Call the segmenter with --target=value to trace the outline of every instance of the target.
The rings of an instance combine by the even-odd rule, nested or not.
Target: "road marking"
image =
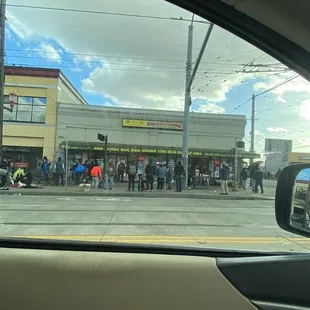
[[[65,197],[67,198],[58,198],[56,199],[69,201],[72,200],[76,200],[76,199],[69,197]]]
[[[100,198],[92,198],[89,200],[104,201],[118,201],[129,202],[132,200],[130,199],[125,198],[109,197],[104,197]]]
[[[200,243],[204,244],[211,243],[223,243],[252,244],[267,244],[286,243],[291,242],[299,244],[310,244],[310,239],[304,238],[298,238],[294,237],[290,238],[276,237],[226,237],[194,236],[99,236],[77,236],[65,235],[59,236],[45,235],[35,236],[37,235],[29,236],[22,236],[7,236],[15,238],[40,239],[50,239],[84,241],[110,242],[119,243]]]

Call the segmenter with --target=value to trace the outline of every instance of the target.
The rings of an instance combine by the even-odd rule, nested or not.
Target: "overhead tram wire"
[[[115,12],[97,11],[90,10],[72,9],[67,8],[47,7],[41,6],[27,5],[11,4],[7,4],[7,7],[17,8],[32,9],[41,10],[58,11],[63,12],[80,13],[93,14],[102,15],[106,15],[122,17],[140,18],[155,19],[159,20],[176,21],[181,21],[188,22],[192,20],[190,19],[183,18],[181,17],[177,18],[173,17],[157,16],[147,15],[137,14],[119,13]],[[195,20],[195,23],[209,24],[211,23],[207,21],[203,21]]]
[[[167,68],[182,69],[185,67],[172,67],[161,65],[152,65],[141,63],[118,63],[114,62],[114,63],[102,60],[81,60],[83,59],[76,61],[82,63],[103,64],[105,63],[119,65],[141,66],[150,67],[160,67]],[[49,57],[38,57],[15,55],[8,55],[7,53],[6,57],[9,58],[27,59],[38,60],[50,60]],[[62,59],[62,62],[74,62],[75,64],[76,60],[74,59]],[[50,52],[40,51],[27,51],[30,52],[36,52],[44,54],[48,54]],[[240,66],[243,64],[238,64],[228,63],[227,65],[235,66]],[[140,59],[140,58],[136,60],[146,60],[153,61],[154,59],[142,58]],[[172,60],[171,61],[172,62],[184,63],[182,61]],[[225,74],[228,72],[232,72],[227,70],[227,71],[223,70],[218,72],[224,72]],[[155,59],[155,60],[161,61],[165,61],[169,62],[170,60],[165,60]],[[204,71],[207,69],[203,68],[200,68],[200,71]],[[216,69],[214,69],[209,72],[217,72]],[[205,61],[204,63],[208,64],[214,62],[209,62]],[[223,63],[223,66],[227,64]],[[74,54],[71,55],[74,56]],[[104,56],[101,57],[104,58]],[[217,63],[220,64],[222,63]]]
[[[256,95],[255,96],[254,94],[255,98],[273,90],[299,77],[299,74],[293,76],[270,88]],[[229,113],[227,114],[229,115],[231,114],[241,107],[252,100],[252,97],[250,97],[250,98],[241,104],[236,107]]]
[[[127,56],[107,55],[101,54],[81,53],[69,52],[64,52],[63,50],[62,55],[80,56],[99,57],[106,58],[125,59],[146,60],[156,61],[169,62],[173,62],[184,63],[184,60],[169,59],[161,58],[149,58],[145,57]],[[21,52],[27,52],[50,54],[55,54],[59,52],[55,51],[33,50],[31,50],[25,49],[7,48],[4,50],[8,51]],[[215,62],[218,64],[222,64],[224,65],[232,61],[230,61],[220,60],[224,62],[222,63]],[[213,61],[201,61],[201,63],[210,63]],[[236,59],[241,57],[240,55],[232,60],[233,61]],[[210,57],[211,59],[215,58],[215,59],[219,57]],[[245,66],[243,64],[236,64],[237,65]],[[231,55],[236,55],[239,53],[235,53]],[[13,56],[8,56],[11,57],[15,57]],[[19,56],[21,55],[16,55]]]

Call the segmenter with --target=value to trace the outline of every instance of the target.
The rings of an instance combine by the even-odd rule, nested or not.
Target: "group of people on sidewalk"
[[[135,185],[137,182],[137,191],[153,191],[154,185],[157,186],[157,190],[163,191],[165,187],[170,191],[172,188],[172,184],[175,180],[176,188],[176,192],[182,192],[185,174],[185,170],[180,160],[174,168],[171,164],[166,167],[163,163],[156,163],[150,160],[144,169],[143,161],[132,161],[126,166],[121,163],[116,167],[113,159],[109,159],[105,176],[103,167],[96,161],[92,162],[86,161],[82,164],[77,161],[71,168],[75,180],[75,184],[78,185],[82,182],[86,183],[91,181],[93,188],[99,188],[112,190],[114,185],[114,179],[119,177],[119,181],[123,181],[123,176],[126,170],[128,177],[128,187],[127,191],[135,191]],[[252,185],[252,191],[258,193],[258,186],[263,194],[264,190],[263,184],[264,174],[259,166],[253,167],[250,171],[245,165],[240,172],[240,187],[247,190],[247,182],[250,177]],[[56,185],[64,185],[65,166],[60,156],[53,166]],[[220,171],[221,195],[228,195],[228,185],[230,173],[230,169],[226,164],[222,164]],[[42,173],[45,180],[49,181],[50,164],[47,158],[43,156],[41,167]]]
[[[137,180],[138,186],[138,191],[153,191],[156,177],[157,190],[164,191],[164,187],[166,183],[168,191],[172,189],[173,180],[175,177],[176,183],[176,191],[181,193],[182,189],[182,184],[181,180],[185,175],[184,168],[180,160],[174,170],[171,164],[166,167],[162,162],[157,165],[152,161],[150,161],[143,170],[143,164],[139,161],[137,165],[133,160],[129,165],[127,169],[128,179],[128,187],[127,191],[135,191],[135,184]]]
[[[138,163],[131,161],[126,168],[126,172],[128,176],[128,187],[127,191],[135,191],[135,185],[137,182],[137,191],[154,191],[154,186],[157,182],[157,190],[164,191],[165,185],[168,190],[172,190],[172,184],[175,178],[176,186],[176,192],[181,192],[183,187],[183,180],[185,175],[185,171],[180,160],[173,169],[172,165],[165,166],[162,162],[157,165],[151,160],[144,169],[143,162],[139,161]],[[100,188],[112,190],[113,188],[114,178],[118,172],[112,159],[108,163],[106,175],[104,176],[102,169],[96,161],[89,171],[92,182],[92,188]]]
[[[259,166],[257,166],[253,167],[249,172],[248,167],[244,166],[241,171],[240,176],[240,185],[245,191],[247,188],[247,182],[249,178],[250,178],[252,185],[252,191],[256,193],[258,193],[258,187],[260,187],[261,193],[264,193],[263,183],[264,175],[263,171],[261,170]],[[221,195],[228,195],[228,182],[230,173],[230,169],[227,165],[223,164],[220,170],[220,179],[222,190]]]

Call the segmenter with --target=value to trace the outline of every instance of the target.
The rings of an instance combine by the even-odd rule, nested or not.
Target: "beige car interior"
[[[167,310],[176,309],[180,310],[199,309],[203,310],[210,309],[214,310],[221,309],[252,310],[256,308],[230,284],[217,268],[215,259],[204,257],[164,255],[110,253],[9,249],[1,248],[0,253],[0,287],[1,309],[29,309],[33,310],[66,309],[82,310],[87,309],[95,310],[110,309],[132,309],[136,310],[155,309]]]

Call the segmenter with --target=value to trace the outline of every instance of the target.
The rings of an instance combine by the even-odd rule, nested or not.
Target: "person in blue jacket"
[[[49,183],[50,165],[50,162],[49,164],[48,160],[46,156],[44,156],[42,162],[41,168],[44,180],[45,181],[48,183]]]

